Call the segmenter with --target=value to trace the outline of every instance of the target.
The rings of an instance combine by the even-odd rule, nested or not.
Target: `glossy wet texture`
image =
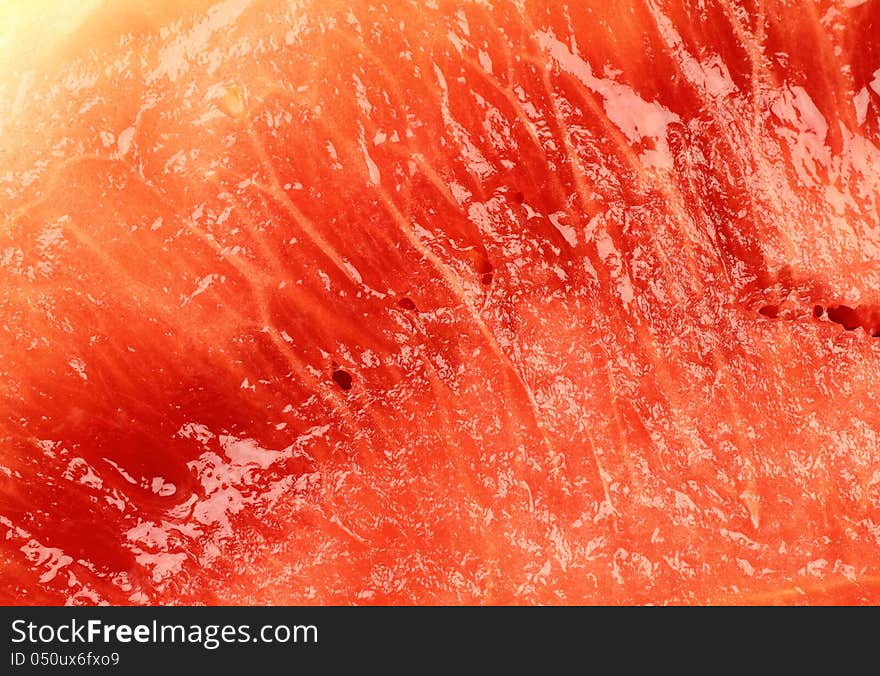
[[[848,331],[846,312],[880,305],[878,203],[879,3],[607,3],[287,3],[229,0],[209,10],[83,52],[74,39],[58,61],[3,86],[0,120],[7,143],[0,153],[0,440],[0,600],[23,603],[870,603],[880,600],[880,413],[874,403],[880,368],[880,342],[863,331]]]

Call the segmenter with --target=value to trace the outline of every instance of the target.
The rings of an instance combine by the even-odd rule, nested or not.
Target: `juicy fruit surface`
[[[3,86],[0,114],[5,143],[0,168],[0,466],[0,599],[8,603],[871,603],[880,599],[880,414],[873,403],[880,370],[880,342],[868,330],[845,331],[836,306],[855,307],[863,318],[880,302],[879,229],[880,4],[755,2],[293,3],[228,0],[209,9],[79,51]]]

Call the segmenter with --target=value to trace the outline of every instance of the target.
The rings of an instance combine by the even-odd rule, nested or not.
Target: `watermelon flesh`
[[[880,363],[879,227],[880,4],[873,2],[678,2],[342,3],[229,0],[88,46],[84,31],[49,61],[2,85],[0,172],[0,562],[0,602],[30,604],[393,604],[874,603],[880,600],[880,413],[874,403]]]

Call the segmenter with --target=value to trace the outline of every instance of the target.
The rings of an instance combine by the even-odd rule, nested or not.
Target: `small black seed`
[[[346,370],[338,369],[332,373],[332,378],[340,388],[346,391],[351,389],[352,385],[352,377]]]

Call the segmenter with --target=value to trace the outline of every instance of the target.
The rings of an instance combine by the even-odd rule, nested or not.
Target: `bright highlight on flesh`
[[[0,0],[0,80],[15,76],[26,71],[37,58],[70,35],[99,4],[101,0]]]

